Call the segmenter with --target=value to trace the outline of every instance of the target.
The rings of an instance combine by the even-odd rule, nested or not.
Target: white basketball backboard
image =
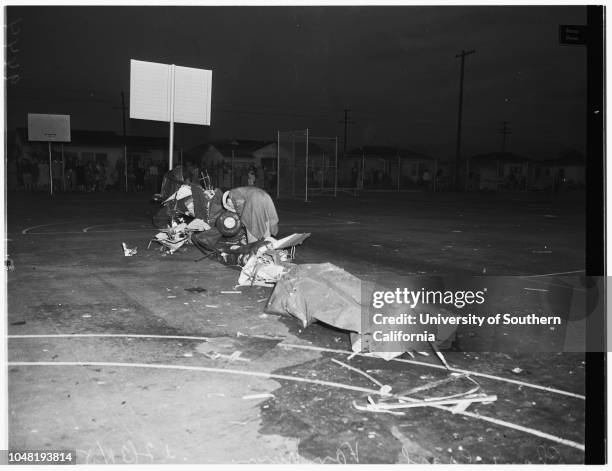
[[[134,60],[131,60],[130,93],[130,118],[202,125],[210,125],[212,70],[207,70]],[[172,116],[172,101],[174,101],[174,115]]]
[[[40,114],[28,113],[28,139],[32,141],[70,142],[71,138],[70,133],[70,115],[62,115]]]

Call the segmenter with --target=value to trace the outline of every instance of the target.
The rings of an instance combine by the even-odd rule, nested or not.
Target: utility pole
[[[455,176],[454,181],[456,190],[460,189],[459,175],[461,164],[461,142],[462,120],[463,94],[464,75],[465,57],[468,55],[475,53],[475,49],[473,49],[468,51],[464,50],[459,54],[454,57],[461,59],[460,76],[459,101],[458,110],[457,138],[456,149]]]
[[[126,193],[128,191],[127,166],[127,144],[126,121],[126,112],[128,108],[125,103],[125,94],[123,90],[121,92],[121,103],[122,103],[121,107],[113,107],[113,109],[122,109],[122,120],[123,136],[124,158],[124,171],[125,189]]]
[[[344,123],[344,130],[343,151],[343,156],[346,155],[347,144],[348,134],[348,125],[351,124],[355,124],[355,122],[354,121],[350,119],[349,115],[350,109],[344,109],[344,120],[340,121],[337,122],[340,123]]]
[[[125,103],[125,94],[123,90],[121,93],[121,107],[113,107],[113,109],[118,109],[122,110],[122,121],[123,137],[125,138],[127,134],[126,131],[126,112],[128,108]]]
[[[502,125],[502,129],[498,131],[500,132],[498,133],[502,134],[502,153],[506,153],[506,136],[509,134],[513,134],[507,129],[508,121],[502,121],[501,123]]]

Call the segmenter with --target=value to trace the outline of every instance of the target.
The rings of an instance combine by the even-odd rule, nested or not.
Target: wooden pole
[[[398,169],[397,184],[397,192],[401,191],[400,190],[400,186],[401,168],[401,159],[399,154],[398,153],[397,160]]]
[[[64,150],[64,146],[62,142],[61,147],[62,169],[62,187],[63,191],[66,191],[66,187],[65,170],[65,165]]]
[[[334,182],[334,194],[335,198],[337,196],[338,178],[338,145],[337,136],[335,139],[335,161]]]
[[[53,187],[52,168],[52,156],[51,141],[48,141],[49,161],[49,168],[50,188],[50,194],[53,195]]]
[[[362,152],[362,163],[361,182],[361,190],[365,189],[364,188],[365,169],[365,154],[366,153]]]
[[[497,159],[496,162],[496,172],[495,176],[496,186],[496,191],[499,191],[499,159]]]
[[[304,202],[308,202],[308,170],[309,158],[308,149],[309,141],[308,143],[309,135],[309,131],[310,130],[306,129],[306,148],[305,169],[305,197]]]
[[[127,193],[128,191],[128,172],[127,153],[127,145],[124,143],[124,170],[125,190]]]

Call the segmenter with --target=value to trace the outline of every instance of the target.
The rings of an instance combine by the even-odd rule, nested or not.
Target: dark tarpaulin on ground
[[[299,319],[305,328],[316,320],[337,328],[362,335],[351,335],[354,351],[356,347],[357,339],[361,337],[367,338],[372,332],[369,320],[371,294],[375,289],[374,283],[364,281],[331,263],[295,265],[278,281],[266,307],[266,312],[281,315],[289,314]],[[414,341],[415,342],[400,341],[401,349],[395,356],[405,352],[426,350],[429,346],[428,342]],[[419,325],[404,325],[398,326],[375,327],[379,330],[391,330],[400,328],[406,333],[419,333],[423,331]],[[385,309],[385,315],[398,315],[412,310],[407,305],[388,305]],[[433,326],[429,331],[436,335],[438,330]],[[362,342],[362,346],[366,346],[370,342]]]

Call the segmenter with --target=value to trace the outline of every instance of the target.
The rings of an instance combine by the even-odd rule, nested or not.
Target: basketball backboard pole
[[[50,195],[53,196],[53,170],[52,151],[51,142],[71,142],[70,131],[70,115],[56,115],[28,113],[28,141],[39,141],[48,142],[49,164],[49,183]],[[62,150],[62,160],[63,158],[63,148]]]
[[[212,87],[212,70],[200,69],[167,64],[140,61],[132,59],[130,63],[130,118],[169,122],[168,170],[173,170],[174,150],[174,124],[178,123],[210,126],[210,115]]]
[[[175,64],[172,64],[170,71],[171,76],[170,79],[171,83],[170,104],[170,126],[169,149],[169,170],[172,170],[173,166],[173,157],[174,135],[174,112],[175,90]]]

